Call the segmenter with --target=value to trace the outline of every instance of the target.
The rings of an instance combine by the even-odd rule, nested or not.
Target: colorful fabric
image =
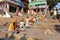
[[[9,31],[14,31],[14,27],[13,23],[10,23],[9,27]]]
[[[57,11],[54,11],[54,15],[57,15]]]
[[[12,22],[16,22],[16,19],[13,19]]]
[[[41,15],[40,18],[41,21],[43,19],[43,15]]]

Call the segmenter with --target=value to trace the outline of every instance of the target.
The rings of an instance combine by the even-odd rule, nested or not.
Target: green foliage
[[[48,3],[50,11],[52,8],[53,10],[54,5],[55,6],[57,2],[57,0],[47,0],[47,5]]]
[[[60,0],[57,1],[60,2]]]

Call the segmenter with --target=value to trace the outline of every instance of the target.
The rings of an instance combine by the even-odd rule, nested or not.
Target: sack
[[[15,31],[18,35],[19,33],[19,28],[14,29],[17,31]]]
[[[19,34],[19,31],[17,31],[17,34]]]

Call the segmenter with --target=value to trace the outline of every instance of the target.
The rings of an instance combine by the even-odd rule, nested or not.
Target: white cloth
[[[29,26],[29,19],[26,18],[26,25],[24,26]]]
[[[19,11],[19,15],[22,16],[22,15]]]
[[[19,24],[21,29],[24,25],[24,22],[20,22]]]
[[[57,11],[54,11],[54,15],[57,15]]]
[[[34,17],[33,21],[37,20],[35,19]]]
[[[1,17],[10,17],[10,16],[6,11],[6,14]]]
[[[1,18],[3,16],[1,15],[0,15]]]
[[[24,24],[24,22],[20,22],[20,30],[27,30],[27,29]]]
[[[2,17],[2,13],[0,13],[0,17]]]

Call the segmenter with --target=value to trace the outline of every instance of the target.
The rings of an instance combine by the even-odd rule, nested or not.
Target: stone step
[[[2,32],[0,32],[0,39],[2,39],[6,37],[6,33]]]
[[[32,28],[44,29],[47,29],[48,28],[52,30],[55,30],[55,28],[59,29],[58,26],[55,25],[60,25],[60,23],[40,23],[42,24],[37,24],[29,26]]]

